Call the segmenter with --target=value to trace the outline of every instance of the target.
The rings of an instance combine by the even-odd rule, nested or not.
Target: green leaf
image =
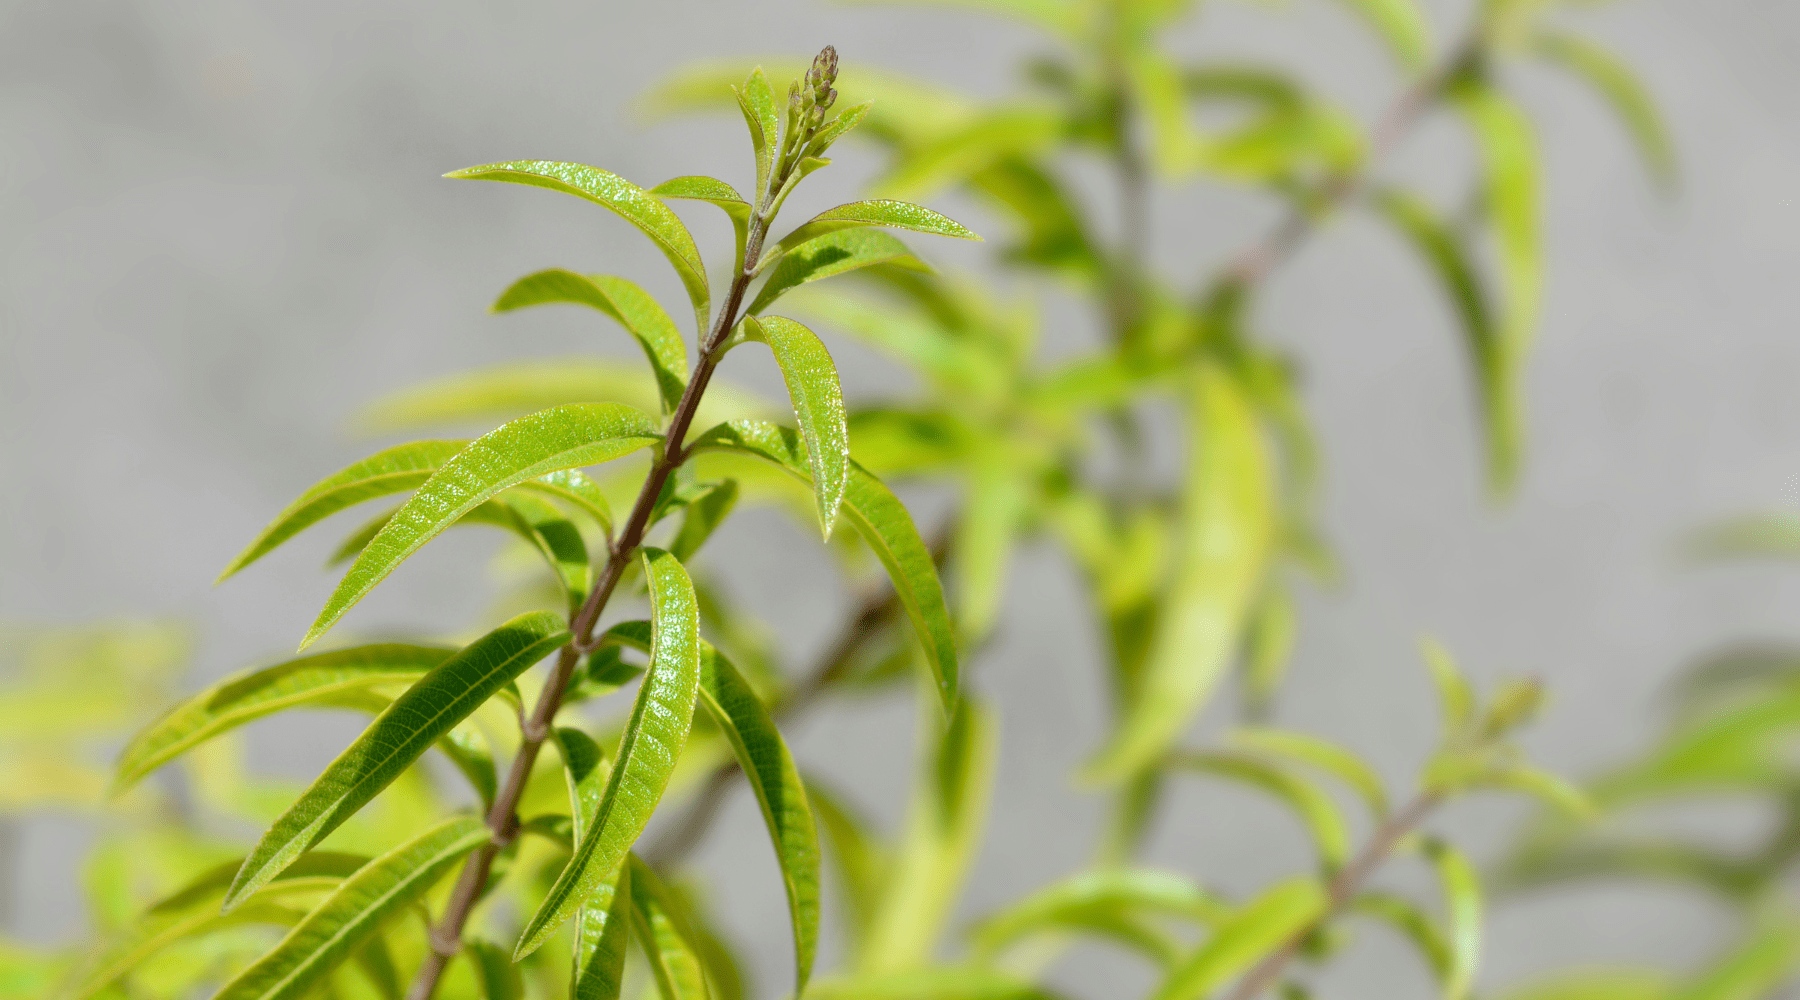
[[[611,534],[613,521],[610,506],[601,487],[579,469],[565,469],[549,473],[522,483],[513,489],[539,493],[569,502],[591,516],[604,532]]]
[[[1157,1000],[1199,1000],[1236,975],[1243,973],[1276,949],[1294,939],[1325,914],[1329,905],[1326,893],[1315,879],[1296,878],[1277,883],[1215,930],[1152,996]]]
[[[670,553],[685,564],[700,548],[733,509],[739,493],[737,482],[731,478],[706,485],[703,491],[689,500],[685,506],[682,525],[670,545]]]
[[[595,821],[528,924],[515,951],[515,962],[534,952],[606,882],[610,881],[655,809],[689,735],[699,683],[700,660],[697,604],[691,582],[678,561],[666,551],[646,547],[641,550],[653,615],[651,663],[622,736]]]
[[[1445,648],[1433,638],[1425,637],[1420,640],[1420,651],[1438,692],[1446,742],[1466,731],[1474,721],[1475,707],[1475,696],[1467,681]]]
[[[398,969],[385,939],[376,935],[355,953],[355,963],[384,1000],[402,1000],[404,992]]]
[[[729,743],[759,803],[777,855],[789,904],[796,956],[796,996],[804,994],[816,950],[819,920],[820,849],[818,835],[807,794],[791,755],[765,705],[735,667],[704,640],[700,644],[699,700]],[[650,647],[650,623],[632,621],[609,628],[607,638],[641,650]]]
[[[564,763],[565,776],[569,792],[573,839],[578,842],[586,836],[589,821],[597,815],[609,774],[604,752],[586,733],[578,729],[559,727],[553,732]]]
[[[807,157],[819,157],[831,147],[837,140],[860,124],[873,108],[874,101],[866,101],[844,108],[834,119],[823,126],[816,132],[804,151]]]
[[[1239,647],[1239,637],[1257,594],[1274,542],[1272,469],[1255,415],[1247,399],[1223,371],[1209,365],[1198,370],[1189,428],[1188,480],[1183,489],[1181,518],[1185,536],[1175,554],[1176,570],[1157,621],[1140,683],[1112,742],[1083,769],[1087,779],[1114,782],[1125,779],[1160,757],[1204,704]]]
[[[853,941],[860,952],[877,910],[887,870],[886,852],[865,818],[826,786],[813,778],[805,778],[808,799],[820,826],[829,838],[837,864],[838,881],[842,889]]]
[[[433,440],[408,443],[390,448],[351,465],[313,485],[278,515],[247,548],[231,561],[214,583],[221,582],[261,557],[308,526],[332,514],[366,500],[421,486],[435,471],[468,445],[466,441]]]
[[[545,612],[523,614],[485,635],[434,668],[385,709],[359,737],[267,831],[240,870],[225,903],[229,910],[315,845],[394,780],[430,746],[521,673],[569,640],[559,616]]]
[[[820,982],[806,995],[808,1000],[1059,1000],[1058,996],[1004,972],[984,968],[935,967]]]
[[[807,469],[816,499],[824,538],[829,539],[848,485],[850,460],[848,431],[841,387],[832,357],[817,336],[801,324],[783,317],[745,317],[743,324],[747,338],[766,344],[774,355],[783,375],[806,451]]]
[[[1506,789],[1530,795],[1576,819],[1588,819],[1596,816],[1596,806],[1583,791],[1560,776],[1526,764],[1516,764],[1500,768],[1483,777],[1480,783],[1485,786]]]
[[[1453,971],[1450,947],[1437,927],[1427,915],[1409,900],[1391,893],[1372,891],[1358,895],[1350,905],[1351,910],[1387,924],[1409,940],[1418,951],[1440,986],[1445,985]]]
[[[741,89],[732,88],[750,132],[756,159],[756,188],[754,194],[759,200],[767,193],[776,157],[780,151],[781,139],[780,132],[781,118],[776,106],[775,94],[761,66],[753,70]]]
[[[466,723],[455,727],[437,741],[437,746],[470,783],[482,802],[485,811],[491,810],[498,789],[497,774],[491,750],[486,739],[477,727]]]
[[[678,217],[659,199],[621,177],[601,169],[576,163],[549,161],[509,161],[466,168],[443,175],[450,178],[501,181],[537,186],[581,197],[614,211],[651,238],[676,270],[692,302],[699,334],[704,337],[709,322],[709,286],[701,257],[692,237]]]
[[[1670,994],[1669,1000],[1756,1000],[1773,995],[1788,977],[1800,953],[1800,928],[1792,918],[1769,919],[1699,975]]]
[[[550,472],[606,462],[657,441],[648,416],[622,404],[592,403],[560,406],[509,422],[472,443],[434,473],[367,545],[340,583],[302,642],[302,650],[325,633],[337,620],[411,554],[478,505],[503,490]]]
[[[1004,448],[988,448],[973,461],[964,494],[963,515],[958,523],[952,568],[955,574],[958,603],[958,624],[964,635],[975,641],[988,634],[998,615],[1017,534],[1023,527],[1030,502],[1023,477],[1013,465],[1017,457],[1004,454]]]
[[[483,1000],[524,1000],[524,983],[520,967],[512,963],[509,954],[497,944],[483,939],[472,939],[465,942],[464,949],[471,961]]]
[[[1172,916],[1213,925],[1228,918],[1230,911],[1226,905],[1181,875],[1153,869],[1133,868],[1106,868],[1074,875],[1037,892],[983,922],[976,929],[973,936],[976,952],[985,964],[996,953],[1025,936],[1049,930],[1094,925],[1098,919],[1149,916]]]
[[[539,553],[557,576],[572,604],[578,606],[590,582],[591,568],[587,550],[579,532],[555,506],[519,492],[519,486],[494,498],[484,501],[461,516],[452,526],[487,525],[509,531]],[[327,565],[335,566],[358,556],[402,508],[396,507],[378,516],[360,527],[340,544]]]
[[[688,367],[684,342],[673,321],[653,297],[628,279],[606,275],[584,275],[561,269],[549,269],[521,278],[508,288],[491,307],[492,312],[504,312],[543,304],[564,303],[590,306],[618,322],[637,340],[653,370],[660,392],[665,415],[674,412],[686,386]]]
[[[1672,991],[1669,973],[1659,969],[1637,968],[1604,968],[1561,972],[1538,978],[1522,986],[1500,994],[1500,1000],[1670,1000]]]
[[[574,1000],[618,1000],[623,981],[630,933],[631,879],[629,865],[620,865],[613,879],[601,883],[587,901],[579,915],[571,991]]]
[[[732,223],[735,235],[735,272],[742,272],[749,219],[754,208],[725,182],[710,177],[694,175],[674,178],[652,189],[650,193],[664,199],[670,198],[705,201],[716,205],[726,212]]]
[[[1399,63],[1407,69],[1416,71],[1424,68],[1430,56],[1432,45],[1428,28],[1422,13],[1413,0],[1346,0],[1347,4],[1365,18],[1381,37]]]
[[[1275,585],[1267,588],[1257,601],[1246,627],[1243,676],[1245,710],[1251,718],[1266,718],[1285,678],[1298,628],[1297,616],[1292,598],[1285,586]]]
[[[1308,828],[1325,868],[1332,872],[1342,867],[1349,855],[1349,834],[1334,804],[1319,788],[1289,772],[1252,756],[1218,752],[1190,752],[1177,755],[1173,762],[1185,767],[1231,779],[1261,790],[1281,800],[1290,807]]]
[[[1435,867],[1446,898],[1448,917],[1449,966],[1444,981],[1444,1000],[1463,1000],[1472,988],[1480,957],[1482,928],[1482,900],[1479,879],[1473,867],[1459,851],[1443,841],[1430,839],[1425,842],[1425,852]]]
[[[880,481],[851,460],[842,507],[886,569],[913,622],[931,669],[946,713],[952,711],[957,695],[957,655],[953,629],[933,559],[903,505]],[[691,449],[731,451],[766,459],[806,482],[812,482],[799,438],[795,431],[758,421],[732,421],[713,428],[692,443]]]
[[[478,818],[461,817],[445,822],[369,863],[350,877],[269,952],[220,989],[214,1000],[283,1000],[300,997],[372,935],[386,919],[408,908],[466,855],[487,842],[490,833]]]
[[[132,739],[120,755],[112,794],[122,793],[146,775],[200,743],[253,720],[294,706],[327,701],[340,694],[385,684],[410,683],[455,653],[451,648],[378,643],[318,654],[231,675],[175,707]]]
[[[1233,731],[1229,737],[1230,742],[1244,748],[1285,757],[1307,765],[1337,778],[1363,798],[1373,816],[1378,819],[1385,817],[1390,806],[1381,780],[1371,767],[1354,754],[1337,745],[1301,732],[1261,727],[1249,727]]]
[[[706,1000],[709,996],[703,961],[694,933],[675,897],[648,866],[633,854],[627,856],[632,923],[663,1000]]]
[[[1588,83],[1608,103],[1630,133],[1653,179],[1665,187],[1672,187],[1678,178],[1674,147],[1654,101],[1628,65],[1603,48],[1585,39],[1564,33],[1542,29],[1532,40],[1532,50],[1539,56],[1562,67]]]
[[[881,226],[978,241],[982,238],[956,221],[924,207],[905,202],[889,200],[871,200],[846,204],[824,211],[788,234],[772,250],[766,251],[756,266],[759,272],[774,260],[817,237],[843,230],[865,227]]]
[[[915,255],[896,237],[878,229],[855,229],[826,234],[800,245],[782,257],[747,312],[753,315],[760,314],[786,292],[800,285],[871,266],[883,265],[932,274],[931,267]]]
[[[935,138],[931,143],[906,150],[896,158],[893,168],[873,185],[878,192],[898,197],[924,198],[983,173],[1013,158],[1033,159],[1051,149],[1068,132],[1068,125],[1061,114],[1051,109],[1038,107],[1003,107],[991,111]]]

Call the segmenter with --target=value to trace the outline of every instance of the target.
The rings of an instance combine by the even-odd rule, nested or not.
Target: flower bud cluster
[[[837,91],[833,87],[838,71],[838,57],[834,47],[827,45],[815,58],[804,78],[794,80],[789,87],[787,119],[788,131],[796,146],[803,145],[824,123],[825,113],[837,99]]]

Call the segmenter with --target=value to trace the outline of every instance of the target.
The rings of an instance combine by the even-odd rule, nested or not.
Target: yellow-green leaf
[[[1334,804],[1320,789],[1288,771],[1252,756],[1219,752],[1190,752],[1177,755],[1173,762],[1183,766],[1240,782],[1269,793],[1291,808],[1309,830],[1325,869],[1334,871],[1342,867],[1349,854],[1349,833]]]
[[[1233,731],[1229,738],[1231,742],[1241,747],[1288,758],[1300,762],[1336,777],[1363,798],[1373,816],[1378,819],[1385,817],[1388,811],[1388,801],[1381,779],[1370,766],[1350,751],[1328,741],[1300,732],[1262,727],[1248,727]]]
[[[627,956],[631,917],[631,874],[629,865],[620,865],[613,879],[599,884],[582,909],[579,917],[570,994],[575,1000],[619,1000]]]
[[[865,227],[889,227],[963,239],[980,241],[981,237],[955,221],[932,210],[906,202],[887,200],[871,200],[845,204],[822,212],[784,237],[756,263],[758,272],[780,256],[820,236],[843,230]]]
[[[1391,51],[1397,61],[1408,70],[1421,70],[1430,56],[1432,45],[1428,27],[1421,11],[1413,0],[1344,0],[1367,20]]]
[[[465,942],[464,950],[471,960],[483,1000],[524,1000],[524,989],[522,970],[510,961],[510,955],[496,943],[481,939],[472,939]]]
[[[743,322],[747,337],[767,345],[775,356],[785,381],[806,451],[807,466],[818,509],[823,535],[828,541],[848,486],[850,458],[848,431],[841,386],[833,360],[820,339],[803,325],[784,317],[746,317]]]
[[[878,229],[856,229],[827,234],[800,245],[783,256],[746,312],[753,315],[762,313],[784,293],[800,285],[867,267],[880,265],[930,273],[931,268],[895,237]]]
[[[1443,841],[1432,839],[1425,842],[1426,854],[1435,867],[1446,899],[1449,954],[1448,972],[1444,979],[1444,1000],[1463,1000],[1472,988],[1480,959],[1482,927],[1482,899],[1479,879],[1473,867],[1459,851]]]
[[[635,855],[627,855],[632,923],[663,1000],[706,1000],[709,996],[704,964],[694,932],[674,895],[648,866]]]
[[[780,150],[781,142],[780,130],[781,120],[773,90],[762,67],[758,66],[751,73],[741,89],[732,88],[751,135],[756,163],[756,188],[754,194],[759,200],[767,193],[775,159]]]
[[[650,193],[661,198],[705,201],[716,205],[726,212],[734,228],[736,247],[734,273],[742,270],[749,219],[753,209],[747,201],[725,182],[706,176],[693,175],[674,178],[652,189]]]
[[[1611,107],[1630,133],[1653,179],[1666,187],[1674,186],[1677,175],[1676,157],[1673,144],[1654,101],[1628,65],[1603,48],[1583,38],[1556,31],[1542,30],[1533,39],[1532,49],[1537,55],[1564,68],[1589,84]]]
[[[547,269],[520,279],[507,289],[490,309],[496,313],[550,303],[587,305],[616,320],[638,341],[657,379],[665,414],[674,412],[686,386],[688,370],[684,341],[673,322],[657,301],[635,283],[620,277],[598,274],[584,275],[561,269]]]
[[[981,923],[973,933],[977,954],[991,956],[1025,936],[1044,931],[1091,926],[1098,917],[1138,918],[1171,916],[1212,925],[1229,918],[1230,910],[1222,901],[1195,885],[1184,876],[1160,870],[1140,868],[1105,868],[1076,875],[1046,887]]]
[[[1154,1000],[1201,1000],[1225,982],[1247,970],[1304,931],[1327,911],[1328,899],[1324,890],[1314,878],[1295,878],[1276,884],[1215,929],[1153,995]]]

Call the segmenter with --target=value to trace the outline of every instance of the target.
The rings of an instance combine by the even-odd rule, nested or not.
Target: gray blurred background
[[[536,191],[437,180],[453,167],[523,156],[591,161],[645,184],[701,171],[749,187],[741,123],[722,117],[652,125],[636,112],[648,86],[692,59],[805,55],[832,41],[845,58],[1004,95],[1019,59],[1044,44],[1022,27],[945,10],[782,3],[142,3],[0,0],[0,616],[61,622],[162,613],[195,621],[202,643],[194,684],[292,647],[335,579],[317,569],[336,534],[309,534],[216,591],[216,570],[303,486],[373,448],[346,429],[355,408],[394,388],[506,358],[628,351],[624,338],[574,310],[494,318],[483,310],[511,278],[546,265],[626,274],[673,302],[680,289],[640,238],[606,213]],[[1668,553],[1678,532],[1722,512],[1800,504],[1800,343],[1795,327],[1800,251],[1800,5],[1787,0],[1643,0],[1598,8],[1579,22],[1638,66],[1667,113],[1683,162],[1679,196],[1658,198],[1611,118],[1587,91],[1527,69],[1515,81],[1539,127],[1546,164],[1548,305],[1527,381],[1531,448],[1522,491],[1502,507],[1484,501],[1460,341],[1440,297],[1405,250],[1367,221],[1345,218],[1276,277],[1262,300],[1262,327],[1298,352],[1328,461],[1323,520],[1349,571],[1341,592],[1307,592],[1297,661],[1279,720],[1345,741],[1404,783],[1435,738],[1434,706],[1412,647],[1420,632],[1439,635],[1480,679],[1529,670],[1547,679],[1556,701],[1526,742],[1552,768],[1587,772],[1640,746],[1658,723],[1660,685],[1690,656],[1729,636],[1793,634],[1800,581],[1763,568],[1679,571]],[[1106,711],[1094,633],[1068,565],[1051,550],[1022,553],[1002,632],[974,679],[1005,713],[998,799],[964,914],[981,913],[1085,862],[1100,805],[1065,777],[1102,735]],[[1494,915],[1484,983],[1572,962],[1697,960],[1724,938],[1722,915],[1681,894],[1638,889],[1561,893],[1504,902]],[[1399,85],[1376,42],[1335,3],[1293,0],[1271,7],[1214,2],[1180,36],[1189,53],[1273,56],[1370,118]],[[778,623],[795,664],[818,650],[846,596],[809,534],[763,514],[742,517],[708,552],[742,599]],[[1235,891],[1309,863],[1302,837],[1274,807],[1245,795],[1190,786],[1177,793],[1150,854]],[[769,991],[786,982],[787,933],[773,864],[751,799],[740,789],[702,853],[733,933]],[[814,715],[792,733],[797,753],[887,819],[896,816],[910,769],[911,708],[901,699]],[[48,943],[82,934],[75,870],[87,834],[77,821],[48,820],[13,830],[0,862],[0,913],[8,933]],[[430,546],[352,616],[354,627],[451,628],[490,596],[478,559],[494,542],[479,533]],[[1268,226],[1276,206],[1237,190],[1202,186],[1158,205],[1155,259],[1168,274],[1199,274]],[[1373,932],[1330,975],[1325,996],[1426,996],[1427,978],[1401,944]],[[251,731],[258,766],[307,778],[356,731],[347,718],[316,730],[273,720]],[[1441,188],[1470,169],[1461,132],[1438,120],[1408,143],[1392,169]],[[1081,996],[1134,995],[1146,982],[1135,966],[1098,949],[1078,949],[1057,979]],[[1521,815],[1512,803],[1479,800],[1448,812],[1440,826],[1491,855]],[[858,398],[905,393],[909,384],[881,357],[828,337]],[[818,207],[854,193],[878,166],[866,150],[848,150],[801,198]],[[1047,351],[1064,356],[1090,342],[1084,314],[1056,309]],[[729,375],[781,398],[774,365],[734,357]],[[704,246],[719,247],[729,231],[707,206],[686,214]],[[981,248],[919,242],[941,264],[981,267]],[[1431,5],[1441,35],[1461,26],[1464,3]],[[950,197],[933,203],[982,229],[980,210]],[[914,496],[922,522],[946,498]]]

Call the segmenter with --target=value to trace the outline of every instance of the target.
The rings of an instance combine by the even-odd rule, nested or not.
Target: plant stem
[[[1306,938],[1341,913],[1361,890],[1368,879],[1387,859],[1398,842],[1415,829],[1441,799],[1434,793],[1421,793],[1403,808],[1389,817],[1372,835],[1359,854],[1327,886],[1328,904],[1326,911],[1254,967],[1228,996],[1226,1000],[1253,1000],[1278,982]]]

